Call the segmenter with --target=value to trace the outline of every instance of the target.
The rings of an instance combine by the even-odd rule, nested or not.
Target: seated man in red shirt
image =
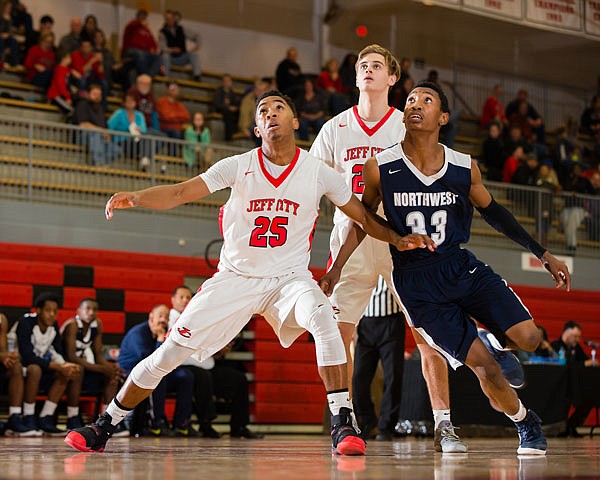
[[[87,39],[82,39],[79,48],[71,54],[71,76],[73,84],[77,86],[80,91],[87,91],[92,83],[99,84],[102,88],[103,106],[106,110],[107,83],[106,85],[103,63],[103,56],[101,52],[94,52],[92,42]]]
[[[121,58],[125,61],[132,61],[137,74],[148,74],[151,76],[158,74],[162,61],[161,56],[157,53],[158,49],[158,45],[152,33],[148,27],[148,11],[141,9],[136,14],[135,19],[130,21],[126,26],[123,35],[123,40],[121,52]]]

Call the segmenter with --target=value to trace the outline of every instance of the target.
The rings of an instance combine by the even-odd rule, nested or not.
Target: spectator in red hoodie
[[[105,76],[103,64],[102,52],[94,52],[92,42],[87,39],[82,39],[79,48],[71,54],[71,71],[73,83],[78,87],[80,91],[87,91],[90,84],[94,83],[98,84],[102,87],[103,95],[103,107],[106,109],[107,86],[105,80]]]
[[[171,82],[168,86],[166,95],[162,97],[157,101],[156,108],[158,114],[160,125],[160,129],[170,137],[180,139],[184,139],[184,123],[190,124],[190,113],[182,103],[177,100],[179,93],[179,87],[176,82]]]
[[[71,93],[69,87],[69,79],[71,71],[70,65],[71,63],[71,56],[67,53],[62,58],[59,64],[54,68],[51,83],[47,93],[47,99],[52,103],[58,106],[66,113],[73,113],[73,103]]]
[[[315,83],[315,88],[320,89],[324,91],[328,102],[329,110],[332,116],[334,116],[349,108],[350,104],[346,96],[343,92],[344,87],[339,72],[339,63],[334,59],[330,59],[326,63],[324,68],[319,75]]]
[[[32,47],[28,51],[24,66],[27,70],[26,80],[34,85],[47,89],[52,79],[53,70],[56,62],[56,56],[53,48],[54,40],[54,34],[50,32],[42,35],[39,44]]]
[[[505,126],[507,123],[504,107],[500,100],[500,99],[503,94],[503,86],[500,84],[496,84],[493,89],[491,95],[487,98],[483,108],[480,124],[482,129],[487,129],[490,122],[495,121]]]
[[[138,74],[148,74],[152,76],[156,75],[159,71],[161,66],[161,56],[157,53],[158,45],[152,33],[148,27],[148,11],[141,9],[136,13],[136,18],[128,23],[125,28],[123,36],[123,42],[121,52],[121,56],[124,61],[129,61],[133,62],[134,67]]]

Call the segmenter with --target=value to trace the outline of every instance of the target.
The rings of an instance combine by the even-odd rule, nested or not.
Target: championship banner
[[[585,0],[585,9],[586,15],[585,30],[587,34],[593,35],[600,36],[600,0]]]
[[[466,10],[475,10],[485,12],[494,15],[509,17],[515,19],[522,19],[522,0],[463,0],[463,4]]]
[[[564,29],[581,31],[582,27],[583,11],[582,0],[526,0],[527,9],[526,13],[526,17],[529,21]]]

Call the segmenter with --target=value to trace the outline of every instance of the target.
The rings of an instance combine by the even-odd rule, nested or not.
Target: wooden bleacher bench
[[[39,110],[52,112],[61,113],[60,109],[56,106],[51,104],[39,102],[31,102],[27,101],[4,98],[0,98],[0,104],[22,108],[30,110]]]
[[[26,83],[21,82],[17,82],[6,80],[0,80],[0,88],[7,88],[42,94],[46,93],[42,88]]]

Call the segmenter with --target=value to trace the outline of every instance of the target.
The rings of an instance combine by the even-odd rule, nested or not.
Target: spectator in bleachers
[[[517,112],[524,115],[532,130],[535,135],[536,142],[543,144],[545,143],[545,132],[542,118],[537,111],[531,104],[528,99],[528,90],[522,87],[518,92],[516,98],[509,103],[506,108],[506,116],[510,123],[510,117]],[[526,111],[523,111],[522,102],[526,102]]]
[[[13,27],[18,35],[23,35],[25,39],[29,38],[33,29],[33,22],[31,14],[27,10],[26,5],[22,2],[18,0],[12,0],[13,7],[11,12],[12,22]]]
[[[570,253],[574,254],[577,247],[577,230],[586,216],[586,211],[584,207],[584,200],[575,194],[594,195],[595,190],[589,180],[584,175],[584,168],[579,164],[575,164],[564,187],[566,193],[565,198],[565,204],[561,216],[561,221],[565,234],[567,249]]]
[[[556,140],[553,146],[552,154],[561,186],[565,184],[573,164],[581,160],[582,157],[581,144],[577,137],[578,125],[570,116],[566,122],[565,126],[561,126],[557,132]]]
[[[600,95],[593,96],[593,98],[589,107],[584,110],[581,116],[580,125],[580,131],[588,135],[594,136],[600,133]]]
[[[174,430],[178,435],[189,436],[190,432],[190,422],[194,377],[185,367],[180,366],[164,377],[152,394],[152,401],[153,415],[150,433],[157,436],[168,434],[170,430],[165,415],[165,404],[167,392],[176,391],[176,408],[173,423]],[[147,322],[143,322],[131,328],[125,335],[121,344],[118,363],[128,376],[134,366],[161,346],[165,339],[169,321],[169,308],[165,305],[157,305],[151,311]]]
[[[589,180],[595,192],[594,195],[597,197],[589,201],[588,210],[589,216],[587,220],[588,234],[589,239],[596,242],[600,242],[600,171],[597,169],[590,175]]]
[[[286,51],[286,57],[278,65],[275,73],[278,90],[294,99],[301,95],[304,89],[304,78],[300,66],[297,61],[298,59],[298,52],[296,48],[292,47]]]
[[[268,88],[268,83],[262,79],[257,79],[254,83],[253,89],[244,95],[240,104],[238,124],[238,130],[244,134],[248,139],[252,139],[258,147],[261,143],[261,139],[254,134],[256,101]]]
[[[101,54],[106,86],[109,93],[112,88],[114,76],[121,74],[122,62],[116,62],[115,58],[111,50],[106,47],[106,38],[104,33],[101,29],[96,30],[93,43],[94,51]]]
[[[559,353],[559,357],[564,356],[568,366],[583,366],[590,367],[599,365],[592,359],[587,356],[580,344],[582,333],[582,326],[578,323],[572,320],[565,323],[560,338],[550,343],[552,348]],[[560,436],[577,437],[582,437],[577,431],[577,427],[583,425],[595,403],[595,399],[589,399],[576,405],[574,411],[567,419],[565,432],[559,434]]]
[[[40,19],[40,26],[38,31],[32,29],[26,36],[25,43],[25,49],[27,54],[31,48],[37,45],[41,42],[42,36],[48,33],[52,33],[54,35],[53,28],[54,24],[54,20],[52,16],[48,15],[43,15]],[[52,48],[54,52],[54,44],[52,44]],[[54,36],[53,40],[54,43]]]
[[[47,97],[48,101],[56,105],[64,112],[69,114],[73,112],[73,103],[70,89],[71,65],[71,54],[65,54],[54,68],[50,85],[47,92]]]
[[[508,123],[512,125],[518,125],[524,138],[529,142],[534,142],[534,134],[532,126],[527,115],[528,108],[528,104],[525,100],[518,103],[518,109],[511,113],[509,117],[507,114]]]
[[[87,95],[79,100],[76,105],[72,119],[73,123],[86,130],[82,133],[81,144],[89,147],[92,158],[92,164],[97,166],[110,164],[115,157],[121,154],[121,149],[116,143],[112,142],[109,134],[94,130],[104,129],[108,128],[105,110],[102,104],[102,90],[100,85],[95,84],[91,84]]]
[[[305,78],[305,93],[297,100],[296,105],[298,114],[299,124],[298,135],[301,140],[305,141],[309,141],[309,131],[311,128],[316,136],[325,123],[326,101],[321,92],[316,90],[311,79]]]
[[[9,414],[5,434],[10,435],[21,436],[25,437],[30,436],[36,436],[41,433],[33,426],[28,427],[22,423],[22,408],[24,384],[23,380],[22,367],[18,352],[14,351],[9,351],[7,334],[8,332],[8,319],[4,314],[0,313],[0,376],[3,380],[2,384],[8,386]]]
[[[79,304],[76,316],[68,319],[61,327],[65,356],[67,360],[80,366],[83,372],[82,391],[95,396],[102,395],[101,413],[104,411],[117,392],[121,371],[116,363],[107,361],[104,356],[102,339],[103,323],[98,317],[98,304],[96,300],[91,298],[83,298]]]
[[[148,134],[158,136],[166,136],[160,129],[158,114],[156,110],[156,101],[152,89],[152,78],[146,74],[142,74],[137,77],[136,84],[129,89],[128,93],[132,95],[136,103],[136,109],[142,112],[144,116]]]
[[[2,8],[0,19],[0,64],[2,64],[5,58],[4,55],[5,50],[8,49],[10,53],[10,65],[15,66],[20,64],[20,57],[18,41],[13,35],[13,29],[11,12],[13,7],[11,1],[6,1]]]
[[[545,190],[541,197],[541,219],[536,222],[536,226],[541,226],[541,240],[542,244],[547,244],[547,235],[550,229],[553,217],[553,202],[554,196],[562,191],[562,186],[560,185],[556,171],[553,169],[551,160],[547,160],[540,163],[536,181],[536,186]]]
[[[132,158],[139,158],[140,164],[140,169],[145,172],[150,167],[150,146],[148,141],[141,137],[148,132],[144,116],[142,112],[136,109],[136,97],[131,93],[126,93],[124,97],[123,106],[112,114],[108,121],[108,128],[111,130],[130,133],[132,137],[113,136],[113,141],[122,147],[124,153]]]
[[[356,86],[356,68],[357,56],[353,53],[349,53],[344,58],[340,67],[339,72],[343,87],[343,91],[347,96],[352,106],[358,103],[358,89]]]
[[[84,20],[83,26],[80,33],[80,41],[87,40],[93,44],[95,40],[96,32],[99,30],[98,21],[95,15],[87,15]]]
[[[330,59],[326,63],[315,82],[314,88],[324,90],[328,104],[330,114],[334,116],[350,107],[346,96],[343,92],[343,86],[341,78],[339,74],[339,65],[338,61],[334,59]]]
[[[162,53],[162,59],[165,69],[165,75],[169,77],[171,64],[179,66],[191,65],[194,80],[201,81],[201,73],[199,51],[200,44],[199,35],[183,28],[176,20],[175,12],[171,10],[167,10],[164,15],[165,23],[159,34],[159,46]],[[187,44],[188,40],[193,43],[194,47],[188,51]]]
[[[412,63],[412,59],[405,57],[403,57],[400,62],[400,76],[392,87],[388,93],[388,104],[404,112],[404,108],[408,94],[412,89],[414,85],[414,81],[410,74],[410,70]],[[407,80],[411,78],[411,82]]]
[[[535,186],[537,182],[539,165],[538,158],[534,152],[527,154],[524,162],[519,165],[513,174],[511,179],[511,183],[526,186]]]
[[[492,181],[502,181],[502,170],[505,158],[504,155],[504,147],[501,134],[501,127],[499,123],[495,122],[490,122],[488,128],[488,135],[482,145],[481,163],[485,166],[486,172],[486,179]]]
[[[523,137],[521,129],[519,125],[515,124],[511,124],[508,128],[508,135],[504,142],[505,148],[505,156],[507,156],[514,152],[517,147],[521,147],[524,153],[526,154],[532,151],[532,147],[530,143]]]
[[[101,85],[103,94],[103,100],[105,103],[108,92],[105,80],[104,68],[102,60],[102,54],[94,51],[93,46],[91,41],[86,39],[82,39],[79,46],[71,55],[71,70],[72,82],[76,85],[80,92],[84,94],[88,89],[90,84],[93,83]],[[106,102],[104,106],[106,109]]]
[[[194,381],[196,410],[202,436],[210,438],[219,438],[220,434],[212,427],[212,421],[216,416],[216,409],[214,397],[225,399],[231,403],[230,436],[238,438],[259,439],[263,436],[248,429],[249,417],[249,394],[248,383],[244,373],[236,369],[226,365],[221,361],[222,357],[231,350],[235,340],[214,355],[201,362],[192,357],[182,364],[194,375]],[[175,288],[171,299],[172,307],[169,313],[169,328],[175,328],[177,320],[193,296],[193,293],[189,287],[183,285]]]
[[[58,50],[57,54],[59,58],[66,54],[70,54],[79,48],[80,42],[80,34],[82,30],[82,23],[81,18],[75,17],[70,20],[70,31],[61,38],[58,46]]]
[[[158,74],[161,66],[161,57],[158,53],[158,45],[152,33],[148,27],[148,11],[141,9],[136,12],[136,17],[127,24],[124,31],[122,40],[121,57],[123,61],[131,61],[138,75],[143,74],[147,74],[151,76]]]
[[[204,112],[195,112],[192,117],[192,121],[185,131],[185,141],[194,145],[186,145],[184,148],[184,159],[191,174],[195,165],[198,165],[198,171],[201,172],[212,164],[212,150],[201,144],[211,144],[211,138],[210,131],[205,122]]]
[[[79,415],[79,394],[81,386],[81,369],[79,365],[70,362],[66,362],[62,354],[62,343],[57,324],[58,298],[50,293],[41,293],[34,302],[35,313],[25,314],[19,322],[16,331],[19,352],[25,372],[24,406],[23,411],[24,415],[23,422],[27,428],[38,428],[50,435],[63,435],[67,432],[56,427],[55,410],[62,395],[66,389],[68,394],[67,413],[67,427],[72,430],[82,424]],[[35,400],[39,391],[46,391],[48,396],[41,411],[38,424],[35,418]]]
[[[500,84],[495,84],[491,94],[486,100],[483,106],[480,122],[480,127],[483,129],[487,128],[488,124],[493,121],[495,121],[503,125],[508,124],[503,105],[500,100],[503,94],[503,86]]]
[[[27,70],[25,80],[36,86],[46,89],[48,88],[52,79],[53,70],[56,63],[56,57],[53,46],[54,40],[54,34],[50,32],[42,35],[40,39],[40,43],[31,47],[27,54],[24,65]]]
[[[508,156],[504,162],[502,173],[502,182],[507,183],[511,183],[513,175],[521,163],[525,161],[526,155],[522,147],[518,145],[514,150],[511,155]]]
[[[213,108],[223,116],[223,120],[225,124],[225,140],[228,141],[232,139],[232,136],[236,129],[240,102],[239,96],[235,92],[233,88],[233,81],[231,75],[225,73],[222,78],[222,82],[215,92],[213,102]]]
[[[161,131],[165,133],[170,137],[180,139],[184,139],[184,124],[189,124],[190,120],[190,114],[186,107],[182,103],[177,100],[180,92],[177,82],[170,82],[167,88],[166,95],[162,97],[157,101],[156,106]]]

